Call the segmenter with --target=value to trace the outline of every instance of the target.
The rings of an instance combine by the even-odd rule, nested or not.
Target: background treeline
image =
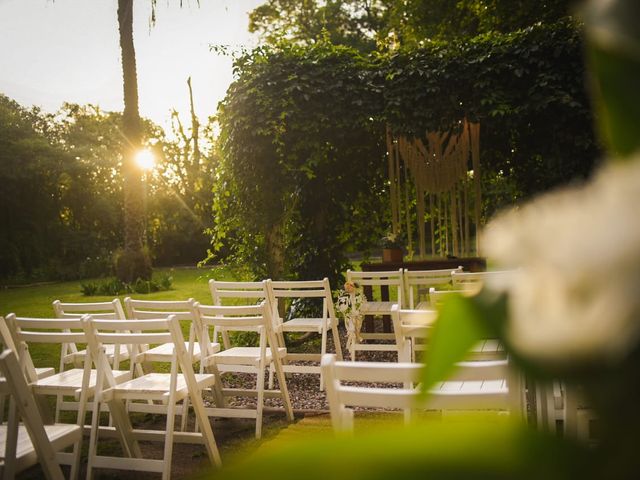
[[[174,112],[170,136],[149,121],[144,122],[144,143],[156,154],[158,168],[146,178],[148,248],[156,265],[193,264],[201,260],[235,262],[249,269],[256,278],[329,278],[336,286],[352,252],[376,253],[390,223],[385,131],[388,125],[396,134],[420,135],[426,130],[449,130],[465,117],[481,124],[480,141],[483,189],[482,213],[485,220],[498,210],[558,185],[589,176],[601,152],[593,130],[592,110],[588,100],[580,25],[567,16],[568,1],[500,0],[429,1],[419,0],[354,0],[310,1],[269,0],[250,13],[251,29],[261,34],[266,44],[235,58],[235,79],[219,109],[220,139],[215,138],[214,118],[201,125],[192,110],[189,124],[184,126]],[[0,95],[0,279],[1,283],[108,275],[123,243],[123,141],[120,113],[104,112],[96,107],[66,104],[55,115],[27,109]],[[415,214],[409,209],[405,223],[416,224]]]
[[[114,255],[122,245],[123,205],[121,113],[102,112],[98,107],[66,104],[56,114],[47,114],[35,109],[27,109],[0,94],[0,282],[5,283],[43,280],[84,278],[111,274]],[[156,265],[194,264],[205,256],[209,239],[202,233],[211,223],[210,207],[215,157],[210,126],[183,126],[175,113],[173,119],[173,134],[170,139],[157,125],[145,121],[145,142],[155,152],[158,168],[147,177],[148,245]],[[199,141],[194,143],[194,132]]]

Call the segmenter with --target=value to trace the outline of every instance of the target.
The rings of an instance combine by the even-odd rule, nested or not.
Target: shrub
[[[139,277],[134,283],[125,283],[116,278],[113,278],[101,283],[90,282],[81,284],[81,291],[84,296],[92,296],[96,295],[107,296],[115,296],[123,294],[132,293],[144,294],[169,290],[172,288],[173,277],[167,274],[163,274],[159,279],[144,280]]]

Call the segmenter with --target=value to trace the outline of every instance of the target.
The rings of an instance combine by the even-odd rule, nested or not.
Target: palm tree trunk
[[[135,155],[141,145],[142,130],[138,106],[138,92],[135,51],[133,40],[133,0],[118,0],[118,16],[120,45],[122,58],[124,101],[123,124],[123,132],[125,139],[123,156],[124,192],[124,252],[117,262],[117,274],[120,279],[126,282],[131,282],[138,278],[149,278],[151,274],[151,266],[149,257],[145,249],[145,192],[140,169],[136,166]]]

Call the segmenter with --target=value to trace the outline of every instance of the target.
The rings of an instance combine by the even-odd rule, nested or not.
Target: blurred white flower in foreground
[[[631,162],[607,165],[590,183],[545,195],[521,208],[502,215],[488,225],[483,236],[484,252],[502,268],[522,267],[517,277],[508,287],[510,295],[508,335],[514,346],[523,353],[541,360],[564,361],[570,362],[591,359],[615,359],[625,354],[637,341],[640,335],[640,157]]]

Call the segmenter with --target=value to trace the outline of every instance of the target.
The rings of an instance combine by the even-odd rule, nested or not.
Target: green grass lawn
[[[0,316],[12,312],[19,316],[50,317],[54,315],[52,303],[56,299],[66,302],[87,302],[110,301],[114,297],[102,296],[82,296],[80,285],[89,281],[98,282],[105,281],[102,279],[94,279],[78,281],[64,282],[28,287],[0,290]],[[156,269],[155,274],[168,273],[173,277],[173,283],[172,290],[157,292],[149,294],[138,294],[134,293],[119,296],[122,301],[127,295],[133,298],[155,300],[182,300],[193,298],[202,303],[211,304],[211,298],[207,283],[210,278],[229,280],[242,280],[239,274],[226,267],[216,267],[211,269],[182,268],[176,269]]]
[[[81,292],[81,284],[90,281],[101,282],[105,279],[88,280],[65,282],[34,286],[0,290],[0,316],[14,313],[18,316],[25,317],[52,318],[54,314],[52,304],[55,299],[64,302],[97,302],[114,300],[109,296],[84,296]],[[215,267],[208,269],[185,268],[171,269],[156,269],[155,274],[169,273],[173,278],[173,285],[171,290],[145,294],[133,293],[119,296],[121,301],[128,296],[138,299],[159,300],[185,300],[191,297],[204,304],[211,304],[212,300],[207,281],[211,278],[226,280],[244,280],[243,274],[226,267]],[[60,347],[55,345],[34,345],[29,349],[36,366],[58,366]],[[183,332],[188,336],[188,325],[183,325]]]

